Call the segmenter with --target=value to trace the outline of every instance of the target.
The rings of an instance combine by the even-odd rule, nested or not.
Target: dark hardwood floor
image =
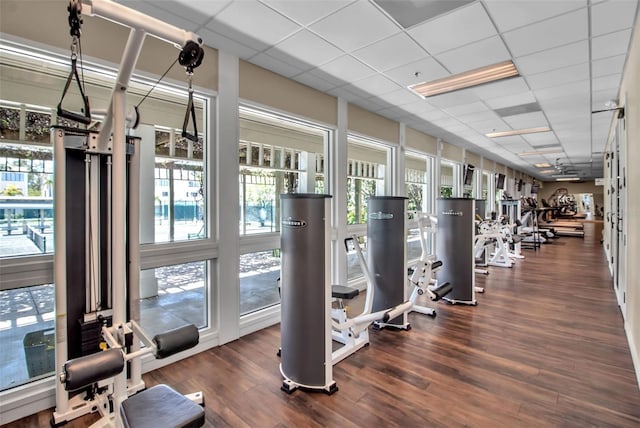
[[[585,239],[564,237],[536,251],[525,249],[526,260],[518,261],[512,269],[492,267],[488,276],[477,275],[477,285],[487,288],[476,307],[436,304],[438,314],[435,319],[415,313],[410,315],[412,331],[371,331],[371,345],[335,366],[334,377],[340,390],[332,396],[297,391],[290,396],[279,390],[281,379],[278,368],[279,326],[275,326],[145,375],[147,384],[166,383],[185,393],[201,389],[205,393],[207,426],[228,427],[359,427],[368,426],[437,427],[537,427],[552,426],[589,427],[640,427],[640,395],[622,323],[600,241],[601,223],[585,223]],[[7,425],[11,427],[48,426],[50,410]],[[92,418],[86,417],[67,426],[84,428]]]

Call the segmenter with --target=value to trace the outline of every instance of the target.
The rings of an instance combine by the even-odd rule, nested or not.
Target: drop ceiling
[[[449,0],[179,0],[147,1],[120,1],[133,8],[199,34],[209,46],[234,53],[243,59],[434,136],[542,179],[549,179],[548,168],[537,168],[534,164],[562,165],[562,171],[573,171],[586,181],[603,175],[602,154],[614,112],[591,113],[606,108],[604,103],[617,98],[632,31],[638,15],[638,0]],[[424,99],[408,89],[408,85],[436,79],[511,59],[520,73],[519,77]],[[490,139],[485,133],[546,126],[550,132]]]

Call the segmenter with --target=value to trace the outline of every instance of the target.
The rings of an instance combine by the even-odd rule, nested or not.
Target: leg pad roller
[[[442,283],[444,284],[439,285],[435,288],[429,288],[430,293],[431,291],[432,296],[432,300],[437,301],[435,300],[439,300],[444,297],[449,293],[451,292],[453,287],[452,286],[449,282]]]

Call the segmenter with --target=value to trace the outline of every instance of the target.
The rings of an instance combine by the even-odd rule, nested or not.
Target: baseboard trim
[[[628,322],[625,322],[625,331],[627,338],[634,367],[637,381],[637,385],[640,391],[640,349],[636,345],[633,339],[631,328]]]

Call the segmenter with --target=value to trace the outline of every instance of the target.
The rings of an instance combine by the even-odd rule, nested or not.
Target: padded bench
[[[128,398],[120,405],[120,413],[125,428],[195,428],[203,426],[205,422],[205,414],[203,408],[168,386],[162,384],[150,388]]]
[[[354,288],[340,285],[332,285],[332,297],[339,299],[352,299],[359,295],[359,290]]]

